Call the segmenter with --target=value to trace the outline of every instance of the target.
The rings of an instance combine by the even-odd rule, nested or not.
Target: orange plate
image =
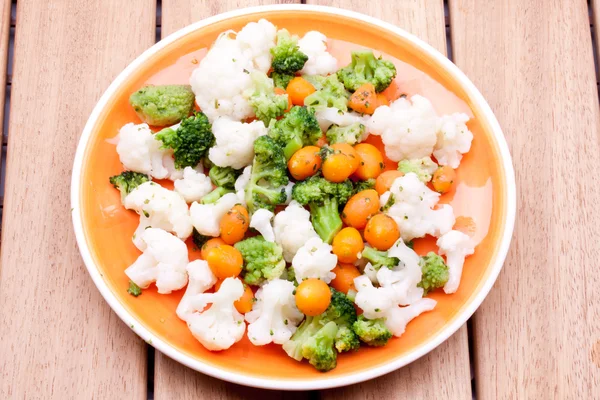
[[[243,384],[282,389],[331,387],[361,381],[390,371],[413,360],[444,340],[466,320],[483,299],[500,269],[510,236],[514,207],[514,192],[510,159],[496,121],[477,91],[453,66],[412,37],[377,20],[338,10],[313,7],[283,7],[279,6],[236,12],[202,22],[176,34],[178,38],[155,46],[143,55],[136,65],[127,69],[108,90],[86,126],[74,166],[73,189],[75,227],[84,259],[97,285],[114,310],[143,337],[162,351],[184,363],[206,373]],[[460,289],[453,295],[435,293],[430,296],[439,302],[436,308],[411,322],[402,338],[395,338],[384,348],[363,348],[358,352],[340,355],[337,368],[325,374],[318,372],[305,362],[299,363],[287,357],[279,345],[255,347],[245,338],[225,352],[208,352],[193,338],[185,323],[177,318],[175,310],[184,290],[170,295],[159,295],[153,286],[137,298],[127,295],[128,279],[123,272],[140,254],[130,240],[138,222],[137,215],[121,207],[119,193],[108,183],[108,178],[123,170],[114,146],[108,142],[126,122],[140,122],[127,100],[129,95],[147,83],[186,83],[192,71],[220,32],[230,29],[238,30],[247,23],[263,17],[297,35],[316,28],[334,40],[328,46],[343,66],[349,59],[349,50],[354,47],[368,47],[395,59],[398,69],[397,86],[385,93],[393,99],[401,93],[420,93],[430,98],[439,113],[466,112],[474,117],[468,124],[474,135],[472,148],[459,167],[457,189],[441,199],[454,205],[456,215],[471,216],[476,224],[475,238],[479,242],[475,254],[466,260]],[[425,240],[415,246],[421,254],[432,247],[432,242]],[[370,139],[377,144],[377,137]]]

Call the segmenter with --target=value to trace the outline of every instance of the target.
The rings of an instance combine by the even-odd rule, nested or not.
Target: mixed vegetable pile
[[[200,343],[211,351],[225,350],[245,336],[255,345],[279,344],[289,356],[299,361],[305,359],[321,372],[335,368],[338,353],[357,350],[361,345],[385,346],[393,336],[401,336],[410,320],[435,307],[436,301],[425,296],[438,289],[451,294],[458,289],[465,257],[474,252],[472,219],[455,217],[451,206],[438,204],[441,195],[451,190],[463,154],[469,151],[473,136],[465,124],[469,118],[463,114],[438,116],[429,100],[419,95],[389,99],[384,93],[397,76],[394,64],[369,50],[353,51],[350,65],[341,66],[327,50],[327,37],[314,30],[299,38],[265,20],[247,24],[240,32],[223,32],[192,73],[189,85],[146,86],[130,96],[130,102],[143,123],[123,125],[115,143],[125,171],[109,180],[120,191],[123,206],[138,213],[141,220],[132,241],[143,254],[124,271],[130,279],[129,294],[138,296],[154,282],[159,293],[167,294],[187,287],[176,312]],[[428,235],[436,237],[439,250],[420,257],[412,248],[413,240]],[[200,258],[190,262],[186,242],[189,238],[200,251]],[[375,146],[364,141],[371,135],[381,136],[385,155]],[[169,190],[155,181],[172,179],[174,190]],[[385,170],[385,158],[398,163],[396,170]]]

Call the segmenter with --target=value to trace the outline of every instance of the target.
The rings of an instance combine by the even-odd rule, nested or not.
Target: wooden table
[[[509,142],[514,160],[518,190],[518,215],[512,248],[498,282],[470,323],[432,353],[405,368],[376,380],[346,388],[321,392],[288,394],[250,389],[209,378],[184,367],[154,351],[121,322],[102,299],[83,266],[71,227],[69,188],[72,161],[78,138],[92,107],[110,82],[129,62],[160,38],[190,23],[230,9],[276,2],[265,0],[161,0],[81,0],[17,0],[13,79],[7,83],[11,92],[0,272],[0,399],[193,399],[308,398],[341,399],[537,399],[600,399],[600,220],[599,211],[600,117],[590,20],[586,0],[450,0],[446,6],[442,0],[307,0],[311,3],[332,5],[374,15],[410,31],[452,57],[482,91],[496,113]],[[0,88],[5,84],[11,0],[0,0]],[[600,0],[592,2],[593,21],[600,15]]]

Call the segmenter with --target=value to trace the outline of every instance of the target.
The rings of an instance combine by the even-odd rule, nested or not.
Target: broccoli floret
[[[226,194],[231,193],[234,191],[223,187],[217,187],[212,191],[208,194],[203,197],[202,196],[201,203],[204,204],[211,204],[215,203],[222,197]]]
[[[386,267],[391,269],[399,264],[400,262],[399,258],[395,257],[389,257],[386,251],[379,251],[366,245],[362,252],[362,257],[370,262],[374,269],[378,270],[382,267]]]
[[[358,181],[354,183],[353,195],[360,192],[364,190],[374,189],[375,188],[376,180],[373,178],[372,178],[362,181]]]
[[[320,176],[314,176],[295,184],[292,190],[292,198],[301,204],[310,206],[312,224],[316,231],[324,242],[330,243],[342,227],[342,222],[339,212],[339,207],[345,203],[352,194],[353,186],[349,180],[339,183],[330,182]]]
[[[285,188],[289,181],[287,173],[287,165],[283,150],[270,136],[262,136],[254,141],[254,150],[255,154],[252,166],[250,181],[247,186],[245,197],[248,209],[252,214],[256,209],[263,208],[273,211],[276,205],[285,203],[287,199]]]
[[[220,167],[214,164],[209,171],[209,176],[213,184],[218,187],[222,187],[230,190],[234,190],[234,185],[237,178],[240,174],[242,172],[231,167]]]
[[[316,76],[305,77],[317,90],[305,98],[304,103],[309,108],[317,110],[323,109],[329,107],[334,107],[346,113],[348,107],[347,105],[350,94],[345,88],[343,84],[339,81],[336,75],[330,75],[326,77],[315,75]]]
[[[290,266],[290,267],[285,269],[283,274],[282,279],[284,278],[289,281],[293,283],[294,283],[295,286],[298,286],[298,282],[296,281],[295,270]]]
[[[396,69],[393,63],[390,61],[375,57],[372,51],[367,50],[357,51],[352,52],[352,59],[349,65],[340,69],[337,73],[337,77],[344,85],[347,89],[353,92],[366,83],[372,83],[375,87],[376,92],[380,92],[384,90],[389,86],[396,75]]]
[[[127,292],[131,295],[135,297],[137,297],[142,294],[142,289],[136,284],[132,281],[130,279],[129,284],[129,286],[127,290]]]
[[[194,105],[194,94],[189,85],[163,85],[161,86],[147,86],[142,88],[130,96],[129,101],[137,114],[142,121],[155,126],[165,126],[174,124],[186,117],[192,112]]]
[[[266,280],[272,280],[281,276],[286,266],[281,246],[275,243],[266,241],[262,236],[255,236],[236,243],[234,246],[242,255],[244,262],[243,270],[242,274],[244,282],[250,285],[258,285],[262,283]]]
[[[201,249],[204,244],[212,237],[200,234],[194,227],[192,235],[192,240],[197,249]]]
[[[182,169],[188,166],[195,167],[207,153],[210,147],[214,146],[215,138],[211,130],[211,125],[205,114],[199,112],[192,116],[184,119],[176,130],[171,128],[165,128],[156,134],[156,139],[162,141],[162,148],[169,148],[174,150],[175,168]]]
[[[357,320],[353,325],[353,329],[360,339],[362,341],[368,345],[378,347],[386,345],[392,335],[390,331],[385,325],[384,319],[382,318],[370,320],[364,317],[364,315],[360,315]]]
[[[273,57],[272,62],[272,67],[275,72],[286,74],[293,74],[298,71],[301,70],[308,59],[307,55],[301,52],[297,44],[298,40],[297,36],[291,36],[285,28],[278,31],[276,38],[276,46],[270,49],[270,51]]]
[[[283,348],[289,356],[299,361],[305,358],[317,369],[321,371],[327,371],[336,367],[337,351],[346,351],[358,348],[359,344],[358,338],[351,328],[357,319],[355,309],[352,302],[342,293],[330,288],[332,296],[330,305],[324,313],[313,317],[307,316],[289,341],[284,344]]]
[[[333,125],[327,130],[326,135],[329,144],[341,143],[345,143],[353,145],[362,141],[363,136],[366,131],[365,125],[359,122],[357,122],[350,125],[343,127],[337,125]]]
[[[427,295],[431,291],[444,286],[449,278],[449,273],[448,268],[442,257],[433,252],[429,252],[426,256],[421,257],[419,263],[422,270],[422,279],[417,286],[424,289],[424,295]]]
[[[269,128],[269,136],[279,145],[283,148],[283,152],[286,160],[289,160],[293,154],[304,146],[309,145],[313,145],[321,138],[322,134],[319,124],[314,115],[314,111],[310,111],[305,107],[295,106],[281,119],[271,124]]]
[[[438,166],[430,157],[426,157],[421,159],[403,160],[398,163],[398,171],[403,172],[405,175],[411,172],[416,174],[421,181],[425,183],[431,181],[434,172],[437,170]]]
[[[117,189],[121,192],[121,199],[124,203],[125,198],[130,192],[141,184],[151,180],[147,175],[141,173],[130,171],[125,171],[120,174],[109,178],[109,182]]]
[[[253,81],[255,90],[249,100],[249,102],[253,109],[257,118],[262,121],[268,126],[271,120],[282,116],[288,107],[288,94],[283,94],[279,95],[275,94],[273,81],[263,73],[259,72],[252,72],[251,76]]]
[[[285,73],[272,72],[270,76],[273,80],[274,86],[285,90],[290,82],[295,76],[294,74],[283,74]]]

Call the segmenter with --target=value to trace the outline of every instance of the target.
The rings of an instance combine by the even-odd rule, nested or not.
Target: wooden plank
[[[345,400],[371,398],[393,399],[406,398],[429,398],[438,397],[452,399],[471,399],[471,390],[467,333],[467,329],[465,325],[447,341],[431,353],[406,367],[378,379],[344,388],[321,392],[323,398]],[[396,2],[385,0],[371,1],[365,10],[364,2],[356,0],[308,0],[307,3],[335,6],[368,14],[394,24],[418,36],[446,55],[446,45],[443,0],[415,0]]]
[[[178,399],[256,399],[307,399],[310,393],[289,393],[249,388],[224,382],[197,372],[186,367],[174,361],[157,351],[155,361],[154,395],[156,400],[171,399],[173,393],[177,393]],[[276,0],[215,0],[205,1],[200,8],[195,0],[163,0],[162,7],[161,33],[163,37],[191,23],[216,14],[244,7],[282,3]],[[287,1],[288,4],[294,1]]]
[[[51,399],[146,399],[146,346],[110,309],[96,289],[82,263],[71,226],[70,185],[72,162],[78,138],[92,107],[113,78],[138,54],[154,42],[155,0],[58,1],[18,0],[14,76],[10,121],[0,278],[0,399],[44,398]]]
[[[560,2],[489,0],[451,0],[450,8],[454,60],[481,89],[495,111],[509,141],[515,166],[518,198],[518,211],[513,244],[500,279],[474,318],[476,384],[478,397],[484,399],[594,399],[600,398],[600,304],[597,299],[600,282],[600,269],[595,267],[600,249],[600,218],[596,210],[600,200],[600,186],[594,183],[594,173],[600,161],[600,116],[586,0]]]
[[[0,121],[3,121],[4,117],[4,112],[5,96],[4,92],[6,85],[6,78],[8,59],[8,52],[10,28],[11,4],[11,0],[2,0],[0,3],[0,92],[1,90],[0,99]],[[0,137],[4,137],[3,126],[0,126]],[[0,153],[0,162],[2,157]]]

